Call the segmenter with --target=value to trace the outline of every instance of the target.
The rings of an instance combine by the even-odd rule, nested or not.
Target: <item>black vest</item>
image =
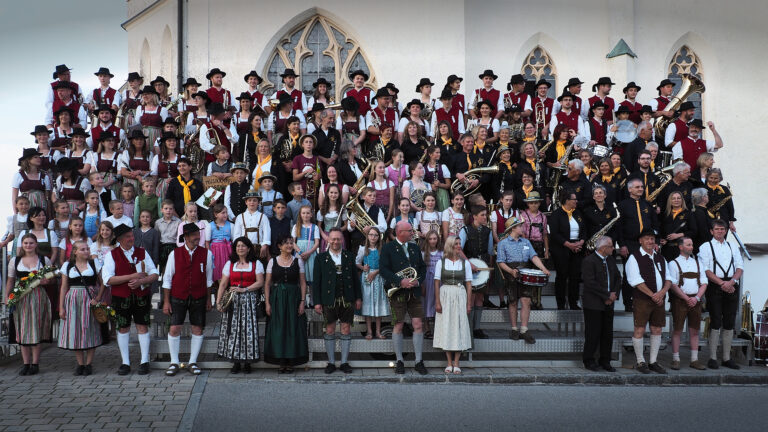
[[[244,212],[247,208],[243,197],[248,190],[250,186],[249,182],[246,180],[241,183],[234,182],[230,184],[230,206],[233,212],[236,216]]]
[[[655,253],[653,260],[648,256],[641,254],[640,249],[639,249],[631,253],[637,262],[640,274],[645,284],[654,294],[664,287],[657,287],[654,266],[659,270],[662,282],[663,283],[666,279],[666,263],[663,257],[660,253]],[[633,295],[636,297],[650,298],[635,287]]]
[[[471,225],[468,225],[464,227],[467,237],[463,250],[467,258],[480,258],[487,262],[489,258],[487,253],[488,249],[488,238],[490,233],[490,229],[484,225],[477,228]]]

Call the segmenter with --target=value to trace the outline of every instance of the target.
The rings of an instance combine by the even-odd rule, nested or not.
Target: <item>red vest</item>
[[[496,89],[492,89],[488,91],[483,88],[483,89],[476,90],[476,94],[479,94],[478,103],[483,100],[488,100],[492,103],[492,107],[491,118],[495,117],[497,112],[498,102],[501,95],[500,91]]]
[[[72,91],[72,95],[73,99],[77,99],[80,92],[79,86],[76,82],[69,81],[70,85],[73,87],[71,91]],[[53,90],[53,99],[54,103],[58,101],[58,102],[62,102],[61,101],[58,96],[56,89],[57,84],[61,81],[57,80],[50,83],[51,87]]]
[[[594,116],[589,119],[591,139],[597,142],[598,145],[605,145],[606,141],[607,123],[604,119],[602,123],[601,123],[594,119]]]
[[[532,118],[535,122],[535,105],[539,103],[539,102],[543,103],[544,107],[545,119],[545,127],[548,127],[552,117],[553,108],[554,104],[554,99],[546,97],[543,101],[537,97],[532,100],[532,107],[533,111]]]
[[[80,121],[79,117],[78,117],[81,106],[77,101],[73,99],[69,106],[59,99],[54,101],[52,108],[52,112],[55,113],[61,108],[66,106],[71,109],[73,118],[71,120],[72,125],[79,123]]]
[[[296,111],[300,110],[304,111],[303,103],[302,98],[303,93],[299,90],[294,88],[291,92],[290,95],[293,100],[293,110]],[[283,90],[279,90],[274,96],[279,99],[282,94],[286,94],[287,92]]]
[[[129,262],[124,253],[123,249],[118,246],[113,249],[110,253],[115,264],[115,276],[124,276],[138,272],[136,264]],[[111,285],[111,291],[113,296],[128,298],[134,290],[138,296],[151,295],[150,287],[148,286],[133,290],[129,287],[127,281],[126,283],[117,285]],[[145,251],[143,248],[135,247],[132,257],[138,263],[144,260],[145,256]]]
[[[657,107],[657,111],[661,111],[665,110],[666,107],[670,101],[669,99],[665,97],[660,96],[656,98],[655,98],[657,102],[658,106]]]
[[[640,123],[641,119],[639,111],[640,111],[643,105],[635,101],[634,104],[628,100],[625,100],[620,103],[621,106],[626,106],[630,110],[630,114],[628,119],[636,124]]]
[[[573,99],[573,103],[572,110],[573,110],[577,113],[581,112],[582,103],[582,99],[579,97],[574,95],[572,98]]]
[[[606,96],[604,100],[602,100],[608,107],[605,111],[603,118],[606,121],[613,121],[613,113],[615,110],[615,101],[610,97]],[[588,98],[589,108],[597,101],[601,100],[596,94],[595,96]]]
[[[229,106],[233,105],[233,100],[229,91],[223,88],[219,90],[215,88],[211,87],[206,90],[206,93],[209,97],[211,99],[211,103],[224,103],[224,95],[226,94],[227,101],[226,106],[224,106],[225,109]]]
[[[210,129],[214,131],[218,137],[221,144],[223,146],[231,153],[232,149],[231,144],[223,128],[220,128],[213,125],[212,122],[209,121],[204,124]],[[206,162],[209,163],[215,161],[215,155],[209,153],[205,153]]]
[[[253,98],[251,106],[253,108],[257,103],[260,107],[262,103],[264,95],[259,91],[250,92],[248,89],[248,93],[251,94],[252,98]]]
[[[515,96],[514,92],[510,92],[505,95],[505,99],[508,96],[512,102],[514,104],[519,107],[524,112],[526,102],[529,96],[526,92],[521,92]]]
[[[140,158],[132,157],[134,158],[130,158],[128,166],[131,170],[137,171],[150,171],[150,161],[148,157],[144,157]]]
[[[376,107],[373,111],[376,113],[381,121],[387,123],[396,129],[398,125],[397,124],[397,114],[395,109],[389,108],[383,112],[380,107]],[[371,140],[377,139],[380,135],[369,132],[368,131],[368,135],[371,136]]]
[[[364,87],[359,91],[353,88],[347,92],[347,96],[352,97],[358,102],[359,106],[358,111],[358,115],[362,115],[365,116],[371,108],[370,104],[372,97],[372,90]]]
[[[697,167],[696,163],[699,156],[703,153],[707,151],[707,145],[706,140],[702,139],[693,140],[689,137],[686,137],[679,142],[682,147],[683,155],[683,160],[691,167]]]
[[[465,98],[463,94],[457,93],[453,95],[452,104],[452,106],[456,106],[459,111],[463,113],[464,113],[466,109]]]
[[[161,114],[161,106],[157,106],[154,112],[150,112],[143,110],[139,122],[142,126],[146,126],[162,128],[163,126],[163,120]]]
[[[459,107],[455,106],[452,101],[451,109],[447,112],[442,107],[434,111],[437,120],[436,125],[439,129],[438,125],[443,121],[447,121],[450,123],[452,132],[453,140],[457,141],[460,135],[459,134]],[[439,131],[434,131],[433,135],[439,136]]]
[[[570,129],[572,129],[577,132],[579,131],[579,120],[580,114],[576,109],[572,109],[570,114],[566,114],[565,112],[561,111],[557,113],[555,117],[556,117],[558,124],[562,124],[566,125]]]
[[[688,137],[689,133],[689,129],[686,122],[678,118],[673,124],[676,126],[676,132],[673,139],[674,142],[679,142]],[[697,165],[692,165],[693,167]]]
[[[174,249],[174,260],[175,270],[171,284],[171,296],[178,299],[185,300],[191,296],[195,299],[198,299],[205,296],[207,292],[206,266],[207,262],[207,249],[198,246],[194,251],[191,258],[185,246],[181,246]]]
[[[45,191],[45,187],[43,183],[44,175],[43,173],[38,173],[40,179],[29,179],[26,173],[22,169],[19,172],[22,178],[22,182],[20,184],[18,188],[20,192],[28,192],[34,190]]]
[[[102,104],[112,105],[114,103],[116,92],[117,91],[109,86],[102,99],[101,93],[101,89],[99,88],[93,90],[92,95],[93,100],[97,105]]]
[[[97,150],[99,148],[97,146],[102,133],[106,132],[99,123],[99,125],[91,128],[90,132],[94,145],[94,149],[92,150]],[[119,141],[120,133],[121,129],[113,124],[105,130],[110,135],[115,138],[115,146],[117,147]]]
[[[500,235],[504,232],[506,228],[505,224],[507,219],[503,216],[501,207],[495,211],[497,220],[496,225],[496,233]],[[517,217],[518,213],[517,209],[512,208],[511,211],[510,217],[514,216]]]
[[[97,157],[96,170],[102,173],[116,173],[117,159],[118,158],[117,154],[113,155],[113,160],[105,159],[101,159],[101,153],[97,153]]]

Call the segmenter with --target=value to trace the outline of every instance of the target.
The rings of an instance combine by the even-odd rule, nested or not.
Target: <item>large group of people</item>
[[[403,332],[406,316],[411,320],[417,373],[427,373],[421,357],[425,338],[446,352],[446,373],[460,374],[459,355],[488,335],[480,328],[484,308],[508,309],[511,339],[536,343],[528,327],[531,310],[542,309],[541,288],[555,269],[556,309],[584,310],[585,330],[584,364],[588,369],[609,369],[614,305],[620,299],[635,321],[634,342],[639,372],[666,372],[657,361],[667,293],[674,318],[673,368],[680,368],[679,339],[687,319],[693,349],[705,298],[711,321],[709,368],[715,368],[718,340],[723,339],[723,366],[738,367],[729,356],[742,266],[739,250],[724,239],[735,228],[734,200],[712,155],[724,144],[713,123],[694,118],[695,106],[672,98],[675,83],[665,78],[642,105],[641,88],[631,81],[623,89],[623,102],[608,97],[615,83],[603,76],[592,86],[593,96],[581,96],[583,81],[572,77],[556,99],[546,97],[552,84],[544,80],[529,84],[521,74],[511,75],[506,92],[493,87],[498,77],[490,68],[480,73],[476,90],[462,95],[463,78],[451,74],[437,95],[429,78],[420,79],[413,98],[401,96],[393,82],[374,90],[365,71],[351,72],[352,85],[336,105],[331,82],[319,77],[310,96],[296,87],[297,74],[288,68],[281,75],[282,87],[272,95],[261,93],[262,78],[254,70],[244,76],[243,92],[225,87],[226,72],[214,67],[206,76],[208,88],[192,77],[185,81],[178,98],[169,91],[170,83],[159,75],[146,86],[140,73],[130,72],[123,92],[110,87],[113,74],[104,66],[94,73],[100,85],[85,94],[66,65],[58,65],[49,86],[46,119],[30,132],[36,143],[20,150],[19,169],[12,179],[13,212],[1,246],[8,246],[9,270],[4,302],[15,284],[44,265],[61,267],[61,280],[47,279],[22,298],[13,311],[13,337],[22,346],[23,376],[39,372],[39,344],[48,341],[57,324],[59,347],[76,351],[77,375],[91,374],[94,349],[115,335],[122,358],[119,374],[130,374],[129,329],[135,324],[141,357],[137,373],[148,374],[152,294],[161,292],[158,308],[170,317],[168,376],[183,368],[179,357],[181,328],[188,318],[191,328],[191,351],[186,368],[195,375],[208,311],[215,307],[222,313],[218,354],[233,361],[232,373],[251,372],[251,363],[263,359],[287,373],[308,360],[307,313],[311,308],[325,320],[326,374],[336,369],[336,321],[340,322],[340,370],[348,374],[353,316],[365,316],[365,340],[384,339],[381,319],[391,317],[396,373],[404,373]],[[100,305],[110,305],[114,314],[113,333],[93,315]],[[650,362],[643,358],[643,334],[650,325]],[[267,324],[262,348],[258,322],[265,316]],[[692,348],[691,368],[705,368]],[[713,139],[701,137],[707,127]]]

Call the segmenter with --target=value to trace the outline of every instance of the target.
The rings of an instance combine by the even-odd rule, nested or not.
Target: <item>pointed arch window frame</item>
[[[676,90],[679,89],[681,83],[680,76],[683,74],[692,74],[704,82],[704,74],[700,56],[687,44],[683,44],[676,50],[667,67],[667,78],[673,81],[676,86]],[[696,110],[694,118],[702,119],[703,109],[703,95],[696,93],[687,99],[695,104]]]
[[[276,42],[262,69],[262,76],[265,80],[262,84],[262,91],[269,93],[278,90],[283,86],[278,75],[274,81],[270,78],[270,69],[277,56],[286,68],[292,68],[298,76],[296,80],[296,88],[303,89],[305,84],[305,76],[302,63],[304,59],[313,55],[330,57],[334,64],[332,87],[331,92],[335,101],[339,101],[345,92],[354,86],[348,76],[354,69],[355,60],[359,55],[366,66],[369,78],[366,82],[365,86],[375,90],[377,86],[377,79],[370,60],[356,39],[348,35],[342,26],[322,14],[316,14],[293,27],[284,33]],[[328,38],[329,43],[327,47],[317,52],[313,52],[308,45],[309,36],[316,24],[320,25]],[[342,44],[335,35],[340,35],[343,39]],[[298,40],[293,41],[298,33]],[[341,54],[346,49],[346,56]]]
[[[539,44],[534,47],[525,57],[521,66],[520,72],[527,80],[532,79],[537,82],[542,77],[552,84],[548,92],[547,96],[551,98],[557,98],[558,76],[556,65],[550,53],[543,47]],[[537,59],[545,59],[544,63],[539,63]],[[536,55],[537,50],[540,50],[540,56]],[[525,70],[531,68],[531,73]],[[549,73],[545,70],[549,66]]]

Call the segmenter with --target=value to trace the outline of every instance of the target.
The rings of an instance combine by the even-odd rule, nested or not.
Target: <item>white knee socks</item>
[[[150,336],[148,332],[143,334],[138,334],[138,339],[140,347],[141,355],[141,363],[149,363]]]
[[[129,352],[129,340],[130,334],[129,332],[125,333],[117,332],[117,339],[118,345],[122,360],[122,364],[130,365]]]
[[[650,363],[652,364],[657,362],[657,358],[661,343],[661,335],[650,335]]]
[[[710,333],[708,340],[708,344],[710,353],[710,358],[717,361],[717,350],[719,342],[721,330],[719,329],[716,330],[711,328]]]
[[[731,350],[732,342],[734,331],[733,329],[729,330],[721,329],[722,343],[722,357],[723,363],[731,359]]]
[[[167,337],[169,346],[170,358],[170,364],[179,364],[180,336],[173,336],[169,333]]]
[[[203,335],[196,335],[192,334],[191,337],[191,348],[189,364],[197,363],[197,359],[203,343],[203,339],[204,339]]]
[[[645,361],[643,353],[644,346],[643,342],[643,338],[634,338],[633,336],[632,341],[634,351],[636,355],[637,363],[644,363]]]

